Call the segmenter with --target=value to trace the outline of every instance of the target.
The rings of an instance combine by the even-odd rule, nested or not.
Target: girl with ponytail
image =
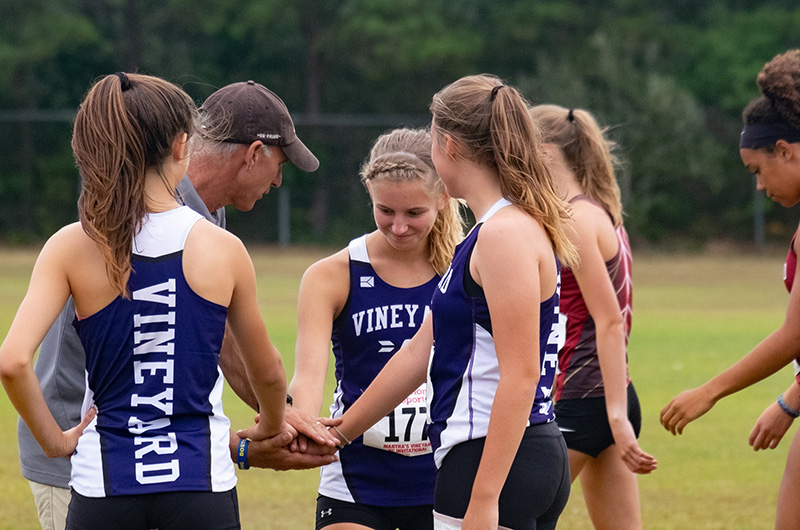
[[[686,425],[709,411],[719,399],[759,382],[794,361],[796,380],[759,418],[748,440],[755,450],[775,448],[800,412],[800,347],[800,290],[795,286],[798,282],[797,254],[799,244],[796,232],[790,245],[784,267],[784,282],[789,294],[788,306],[783,324],[734,365],[697,388],[680,393],[661,412],[661,425],[674,434],[681,434]],[[739,153],[746,168],[756,176],[757,189],[764,190],[771,199],[785,207],[791,207],[800,202],[800,50],[790,50],[775,57],[763,67],[756,80],[762,95],[750,102],[743,112],[744,126],[740,136]],[[778,496],[775,530],[791,530],[800,528],[800,505],[797,501],[800,490],[800,435],[795,435],[788,453],[787,461]]]
[[[221,408],[223,378],[217,362],[227,319],[241,352],[261,413],[261,422],[239,433],[256,441],[292,433],[283,420],[286,384],[281,358],[269,339],[256,299],[254,270],[246,250],[237,238],[176,201],[175,190],[186,172],[196,109],[190,97],[174,84],[148,75],[118,73],[101,78],[88,92],[75,118],[72,147],[83,185],[78,205],[81,222],[64,227],[45,243],[34,268],[28,292],[0,349],[0,377],[12,402],[48,457],[71,457],[71,496],[66,528],[146,530],[152,528],[239,528],[235,473],[229,447],[229,422]],[[87,387],[81,424],[63,433],[48,408],[32,366],[35,352],[70,296],[75,304],[74,325],[86,354]]]
[[[553,530],[571,489],[566,446],[555,422],[551,393],[557,366],[558,310],[560,262],[573,267],[578,256],[567,234],[568,204],[557,196],[554,180],[544,160],[540,133],[528,114],[528,105],[518,91],[489,74],[461,78],[434,95],[432,105],[432,160],[450,196],[465,200],[478,222],[456,249],[453,260],[434,292],[430,314],[414,337],[396,354],[359,400],[340,419],[331,422],[343,444],[363,431],[427,378],[429,431],[437,472],[434,511],[435,528]]]
[[[555,392],[557,421],[568,446],[571,478],[582,477],[582,490],[594,528],[640,530],[642,526],[637,479],[634,473],[651,473],[657,466],[655,459],[640,449],[637,440],[641,424],[641,409],[628,373],[627,344],[630,331],[632,294],[630,245],[622,221],[620,194],[614,171],[613,143],[607,139],[591,114],[582,109],[568,109],[554,105],[541,105],[530,108],[530,115],[542,131],[546,159],[554,175],[558,193],[572,205],[570,238],[579,252],[579,264],[562,270],[560,317],[562,345],[559,352],[559,371]]]
[[[431,136],[426,129],[397,129],[378,137],[361,169],[361,179],[370,195],[377,230],[353,240],[347,248],[310,266],[302,279],[298,302],[298,329],[294,375],[290,387],[294,407],[316,416],[322,405],[331,342],[333,346],[337,384],[330,416],[337,419],[353,404],[400,347],[414,335],[428,312],[433,291],[448,267],[455,248],[464,233],[458,202],[449,198],[431,160]],[[432,508],[435,468],[426,429],[425,381],[420,381],[402,397],[403,403],[373,420],[364,436],[353,437],[340,445],[339,461],[322,469],[317,504],[317,529],[328,527],[342,530],[359,528],[424,530],[433,528]]]

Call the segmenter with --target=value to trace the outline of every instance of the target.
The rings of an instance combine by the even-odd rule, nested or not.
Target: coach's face
[[[248,211],[252,209],[257,201],[269,193],[270,189],[280,187],[282,180],[282,166],[289,160],[279,146],[269,146],[270,155],[265,154],[262,144],[253,149],[252,144],[245,155],[245,165],[239,173],[232,190],[230,204],[240,211]],[[254,142],[254,145],[261,142]]]

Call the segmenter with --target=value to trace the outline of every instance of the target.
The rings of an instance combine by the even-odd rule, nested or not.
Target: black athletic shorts
[[[353,523],[377,530],[433,530],[433,505],[389,507],[369,505],[338,500],[320,494],[317,499],[316,529],[319,530],[327,526],[339,523]]]
[[[148,530],[152,529],[165,530],[237,530],[241,529],[236,489],[224,492],[185,491],[135,495],[114,496],[99,498],[85,497],[72,490],[66,523],[66,530]]]
[[[499,525],[517,530],[555,530],[558,518],[567,503],[570,491],[570,476],[566,445],[555,423],[546,423],[527,427],[499,498]],[[447,453],[437,474],[434,501],[434,508],[437,513],[457,519],[463,519],[468,506],[473,485],[485,443],[485,437],[458,443]]]
[[[612,432],[608,422],[607,411],[604,396],[595,398],[569,399],[559,400],[555,406],[556,422],[562,432],[568,448],[588,455],[595,458],[614,443]],[[637,439],[641,429],[641,412],[639,400],[632,382],[627,389],[628,418],[632,425]]]

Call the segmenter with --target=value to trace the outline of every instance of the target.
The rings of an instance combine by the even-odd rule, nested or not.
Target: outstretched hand
[[[662,425],[673,434],[682,434],[684,429],[687,425],[707,412],[713,407],[715,401],[709,397],[703,387],[699,387],[694,389],[685,391],[676,396],[660,413],[660,420]]]

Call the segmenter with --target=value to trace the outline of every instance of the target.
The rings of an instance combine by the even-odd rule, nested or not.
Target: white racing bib
[[[426,390],[425,382],[402,402],[388,415],[380,420],[363,434],[363,445],[389,451],[406,456],[414,456],[431,453],[431,445],[424,430],[427,419]]]

